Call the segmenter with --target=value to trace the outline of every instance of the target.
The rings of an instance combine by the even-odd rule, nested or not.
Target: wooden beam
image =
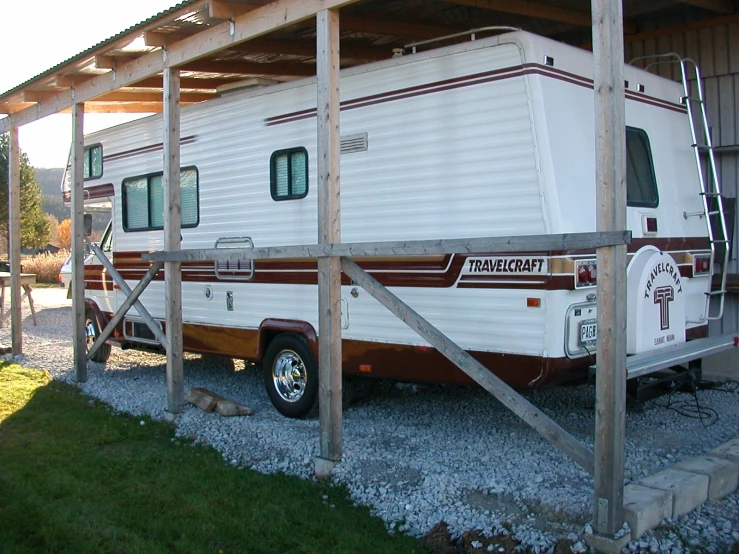
[[[627,35],[625,38],[625,43],[631,43],[687,32],[737,23],[739,23],[739,14],[690,23],[682,25],[667,27],[650,31]]]
[[[147,47],[164,47],[173,45],[173,44],[191,36],[191,34],[179,33],[174,32],[172,33],[166,33],[151,31],[144,32],[144,42]]]
[[[196,61],[187,63],[178,67],[182,71],[188,71],[212,73],[248,75],[295,76],[314,76],[316,71],[314,64],[304,63],[284,63],[280,62],[270,63],[257,63],[234,60],[235,61]]]
[[[84,104],[74,104],[72,111],[71,194],[72,276],[71,286],[74,319],[73,324],[73,348],[75,377],[78,382],[83,383],[87,381],[86,337],[85,317],[86,313],[84,290],[84,228],[83,224],[84,204]]]
[[[20,198],[20,165],[21,157],[20,153],[18,128],[10,129],[8,176],[8,218],[8,242],[11,280],[10,278],[11,296],[11,346],[13,356],[23,354],[22,341],[21,275],[20,211],[21,207]]]
[[[120,92],[116,91],[102,95],[92,100],[95,102],[162,102],[162,94],[155,92],[140,92],[130,91]],[[200,102],[219,97],[214,93],[183,93],[181,96],[181,101],[188,104]]]
[[[241,3],[236,3],[219,0],[210,0],[208,6],[208,15],[210,19],[217,19],[228,20],[244,14],[254,10],[258,6]]]
[[[318,244],[341,243],[340,222],[340,188],[339,184],[340,154],[340,121],[339,73],[340,65],[339,47],[340,35],[338,10],[325,10],[318,13],[316,18],[317,78],[317,166]],[[318,259],[319,377],[320,457],[331,462],[340,461],[342,454],[342,352],[341,329],[341,260],[337,257],[322,257]]]
[[[98,69],[106,69],[117,70],[118,68],[135,60],[135,57],[127,56],[104,56],[100,55],[95,57],[95,67]]]
[[[591,17],[589,13],[521,0],[444,0],[446,2],[489,10],[527,16],[534,18],[545,19],[577,25],[591,27]]]
[[[315,41],[284,41],[261,39],[256,39],[235,46],[229,49],[236,52],[252,52],[290,55],[312,57],[316,57],[316,46]],[[382,48],[361,46],[343,42],[341,46],[341,57],[345,59],[374,60],[386,59],[392,57],[392,47]]]
[[[350,259],[342,257],[341,268],[345,274],[434,347],[438,351],[489,392],[505,406],[592,475],[594,470],[594,455],[584,446],[541,411],[529,402],[440,331]]]
[[[214,90],[221,86],[230,84],[238,81],[241,77],[227,78],[207,78],[181,77],[181,90]],[[143,88],[162,89],[163,85],[162,76],[151,77],[126,86],[127,89],[134,88]]]
[[[162,102],[130,103],[104,103],[88,102],[85,109],[87,114],[96,113],[162,113]],[[62,109],[59,113],[71,113],[71,108]]]
[[[690,5],[725,14],[731,14],[735,12],[734,2],[730,0],[678,0],[679,3]]]
[[[360,32],[384,35],[392,35],[415,38],[436,38],[457,32],[461,29],[441,26],[429,25],[416,23],[382,20],[361,17],[353,17],[343,16],[341,25],[343,31],[349,31]]]
[[[27,108],[0,121],[0,133],[7,132],[11,127],[23,125],[70,107],[74,102],[82,102],[162,72],[165,66],[177,67],[207,56],[233,45],[309,20],[320,10],[337,8],[354,3],[359,0],[280,0],[258,8],[251,12],[238,17],[232,22],[225,22],[200,32],[171,46],[167,51],[166,63],[160,51],[151,52],[119,68],[114,74],[106,73],[76,87],[74,99],[71,91],[62,91],[44,105]]]
[[[123,319],[129,310],[138,300],[140,296],[153,279],[154,279],[163,266],[163,262],[154,262],[144,276],[135,287],[118,309],[114,316],[109,320],[105,328],[100,332],[91,348],[87,351],[87,360],[90,360],[102,346],[118,325]],[[100,254],[95,252],[96,256]]]
[[[59,75],[55,77],[55,85],[60,88],[70,88],[78,86],[96,77],[96,75],[90,74],[77,74],[73,75]]]
[[[613,537],[623,526],[624,452],[626,393],[626,274],[627,248],[623,245],[601,247],[597,249],[597,312],[598,324],[595,419],[594,527],[597,533]],[[595,115],[597,228],[599,232],[611,232],[626,229],[626,207],[625,98],[623,68],[624,54],[622,0],[592,0]]]
[[[163,95],[164,108],[163,121],[163,147],[164,241],[164,249],[171,251],[181,250],[180,158],[180,74],[178,69],[166,68],[163,77],[164,88]],[[169,414],[179,414],[184,408],[183,340],[182,335],[182,293],[181,262],[174,261],[165,263],[165,299],[168,408]]]

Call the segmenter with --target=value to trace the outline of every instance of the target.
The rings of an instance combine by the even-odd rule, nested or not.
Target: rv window
[[[138,231],[163,229],[164,225],[163,172],[126,179],[122,183],[123,221],[123,227],[125,231]],[[181,224],[182,228],[195,227],[199,224],[198,172],[195,167],[181,170],[180,179],[181,209]]]
[[[659,199],[649,139],[645,131],[637,128],[627,127],[626,131],[627,183],[627,205],[637,207],[657,207]]]
[[[308,154],[306,148],[300,148],[277,151],[272,154],[270,161],[270,190],[272,198],[277,201],[304,198],[308,192]]]
[[[103,149],[102,145],[98,144],[85,148],[83,157],[84,167],[84,180],[100,178],[103,174],[103,154],[102,156]]]

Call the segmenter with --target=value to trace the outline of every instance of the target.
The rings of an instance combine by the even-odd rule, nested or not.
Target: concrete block
[[[599,554],[620,554],[632,538],[630,532],[626,532],[626,533],[613,536],[602,535],[598,534],[588,534],[584,535],[585,542]]]
[[[333,469],[338,463],[338,461],[328,459],[318,456],[314,458],[315,467],[314,465],[315,476],[320,479],[326,478],[330,477]]]
[[[735,462],[739,462],[739,436],[729,441],[710,451],[707,455],[724,458]]]
[[[672,516],[673,502],[673,497],[671,492],[657,489],[637,484],[629,484],[624,489],[624,501],[625,519],[631,530],[632,540],[638,539],[645,532],[655,528],[665,519]]]
[[[662,471],[654,475],[641,480],[640,484],[652,488],[669,492],[673,495],[672,518],[688,513],[705,502],[708,497],[708,490],[709,480],[708,476],[670,468]]]
[[[695,473],[709,476],[709,483],[708,500],[714,500],[722,498],[732,493],[736,490],[739,483],[739,463],[726,459],[714,456],[700,456],[676,464],[673,468]]]
[[[195,387],[190,389],[186,397],[187,401],[207,412],[215,411],[221,415],[226,416],[235,416],[254,415],[254,410],[232,400],[230,400],[207,389],[198,387]]]

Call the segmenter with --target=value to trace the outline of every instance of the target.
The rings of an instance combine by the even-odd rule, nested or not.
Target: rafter
[[[74,74],[70,75],[59,75],[55,77],[55,85],[60,88],[69,88],[78,86],[96,77],[96,75],[86,74]]]
[[[591,26],[591,18],[590,13],[556,7],[523,0],[444,0],[446,2],[490,10],[551,20],[573,24],[581,26]]]
[[[383,35],[392,35],[415,38],[435,38],[457,32],[461,29],[447,27],[406,22],[379,20],[369,18],[342,16],[341,23],[342,30],[369,33]]]
[[[182,71],[189,71],[211,73],[248,75],[299,76],[311,76],[315,75],[315,64],[264,63],[255,63],[236,60],[230,61],[210,61],[204,60],[192,62],[179,66]]]
[[[227,85],[236,82],[240,78],[205,78],[181,77],[181,89],[186,90],[214,90],[221,86]],[[152,77],[127,85],[126,88],[152,88],[159,89],[163,88],[163,82],[161,74],[160,76]]]
[[[227,20],[254,10],[260,3],[255,1],[252,6],[250,3],[236,3],[219,0],[210,0],[208,6],[208,14],[210,19],[223,19]]]
[[[678,0],[679,3],[691,5],[717,12],[727,14],[731,14],[735,12],[734,3],[730,0]]]
[[[313,19],[319,10],[339,8],[358,0],[280,0],[238,17],[232,22],[221,23],[172,45],[168,50],[166,63],[173,67],[182,66],[235,44],[259,37],[270,32]],[[119,68],[115,73],[106,73],[76,87],[74,98],[71,91],[62,91],[47,101],[16,113],[0,121],[0,133],[36,120],[69,107],[76,102],[82,102],[162,72],[166,65],[161,52],[155,50]]]
[[[240,52],[268,53],[312,57],[316,57],[316,44],[314,40],[294,41],[284,41],[261,39],[256,39],[235,46],[229,50]],[[345,59],[377,60],[390,58],[392,53],[391,48],[383,48],[359,46],[349,43],[341,43],[341,57]]]
[[[105,56],[101,55],[95,57],[95,67],[98,69],[109,69],[116,70],[120,67],[136,59],[135,57],[123,56]]]
[[[144,42],[147,47],[164,47],[173,44],[191,36],[190,34],[180,33],[164,33],[152,31],[144,32]]]

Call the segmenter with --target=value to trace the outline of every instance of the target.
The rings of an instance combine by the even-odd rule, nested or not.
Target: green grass
[[[151,420],[117,415],[100,402],[81,395],[76,388],[50,380],[43,372],[3,364],[0,368],[0,551],[4,554],[27,552],[124,553],[189,552],[233,553],[426,552],[420,541],[406,536],[388,534],[380,520],[369,515],[368,509],[353,506],[344,489],[280,474],[268,476],[229,467],[214,449],[174,438],[173,426]]]

